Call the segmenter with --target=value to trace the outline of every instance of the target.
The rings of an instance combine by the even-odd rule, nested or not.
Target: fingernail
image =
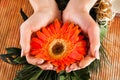
[[[65,71],[68,73],[72,71],[70,70]]]
[[[66,72],[69,73],[71,71],[69,67],[67,65],[66,70]]]
[[[96,50],[95,53],[96,60],[97,58],[99,61],[100,57],[99,54],[99,50]]]
[[[74,67],[70,67],[70,71],[71,70],[73,71],[77,69]]]
[[[70,67],[67,71],[67,73],[71,72],[71,71]]]
[[[44,61],[42,58],[41,60],[38,60],[40,61],[36,63],[39,65],[42,64]]]

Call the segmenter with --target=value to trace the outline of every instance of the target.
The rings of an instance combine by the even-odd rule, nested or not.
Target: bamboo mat
[[[33,11],[28,1],[29,0],[0,0],[0,54],[3,53],[5,53],[5,48],[8,47],[20,47],[19,44],[19,27],[22,23],[23,22],[22,18],[19,13],[21,8],[22,8],[25,13],[29,16],[33,13]],[[114,19],[110,27],[108,32],[107,37],[104,42],[104,44],[108,52],[108,57],[110,61],[110,64],[105,64],[104,60],[102,63],[102,64],[101,68],[98,73],[92,73],[91,78],[91,80],[120,80],[120,57],[119,59],[120,53],[120,42],[119,44],[120,36],[120,18],[118,14]],[[0,80],[13,80],[15,76],[17,70],[20,70],[22,66],[18,66],[12,65],[6,63],[1,60],[0,61]]]

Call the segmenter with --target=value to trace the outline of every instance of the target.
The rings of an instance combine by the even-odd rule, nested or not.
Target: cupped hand
[[[30,42],[32,33],[37,31],[41,29],[41,27],[47,26],[49,23],[53,22],[55,18],[60,18],[60,12],[55,1],[53,0],[30,0],[30,2],[34,10],[34,12],[32,16],[27,20],[23,23],[22,24],[20,28],[20,42],[22,50],[21,52],[21,56],[26,56],[26,58],[28,62],[29,63],[37,66],[43,69],[52,69],[52,70],[54,69],[53,65],[52,65],[49,63],[45,63],[44,60],[36,58],[30,55]]]
[[[100,35],[99,37],[100,33],[99,35],[100,31],[98,25],[92,18],[89,14],[89,12],[93,5],[95,4],[96,0],[79,0],[73,1],[75,0],[70,0],[66,8],[63,13],[63,18],[64,22],[67,21],[73,22],[81,27],[81,28],[86,35],[87,33],[90,43],[90,48],[88,52],[88,56],[87,54],[84,59],[78,63],[75,63],[69,66],[67,66],[66,71],[68,72],[76,70],[83,68],[84,68],[94,61],[96,58],[99,59],[99,55],[100,39]]]

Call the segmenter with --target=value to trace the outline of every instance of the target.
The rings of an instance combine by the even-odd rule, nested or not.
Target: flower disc
[[[55,21],[46,27],[44,27],[39,31],[35,32],[31,39],[31,49],[30,51],[31,55],[35,56],[36,58],[40,58],[45,60],[46,62],[50,62],[52,64],[57,67],[57,72],[58,72],[65,69],[66,67],[67,66],[68,66],[76,62],[81,61],[84,57],[86,53],[87,50],[86,45],[86,39],[85,41],[84,36],[85,35],[81,34],[81,30],[78,26],[68,22],[64,23],[65,24],[60,23],[60,21],[56,19]]]

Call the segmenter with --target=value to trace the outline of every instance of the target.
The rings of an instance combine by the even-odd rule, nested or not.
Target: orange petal
[[[47,38],[46,35],[39,31],[36,32],[36,33],[39,39],[43,40],[41,41],[46,41]]]
[[[61,30],[61,34],[64,34],[66,31],[69,25],[69,22],[65,22],[62,27]]]
[[[32,50],[30,51],[32,55],[36,55],[40,53],[41,52],[40,49],[34,49],[36,50]]]
[[[37,49],[41,48],[40,44],[37,43],[32,41],[31,44],[30,44],[32,49]]]
[[[48,37],[50,37],[51,36],[49,31],[44,27],[42,29],[43,34],[47,36]]]
[[[37,38],[32,38],[32,41],[37,43],[41,45],[42,46],[43,45],[43,41]]]
[[[80,32],[80,30],[76,29],[76,30],[73,35],[72,35],[70,40],[75,42],[78,41],[79,37],[78,36]]]
[[[83,57],[84,56],[78,53],[80,52],[74,51],[73,52],[69,54],[69,58],[70,57],[76,60],[81,60]]]
[[[53,65],[57,67],[59,66],[59,62],[55,60],[55,61],[52,62]]]
[[[38,54],[34,57],[46,60],[46,56],[45,56],[41,54]]]
[[[65,37],[65,39],[68,39],[66,40],[70,39],[71,35],[71,31],[74,26],[74,24],[72,22],[68,27],[68,28],[65,33],[65,35],[68,35],[63,37]]]
[[[60,68],[58,69],[63,70],[65,69],[65,66],[61,61]]]
[[[48,32],[49,30],[50,35],[53,35],[53,33],[50,28],[51,27],[47,27]]]
[[[87,51],[86,47],[78,47],[74,50],[76,50],[80,53],[79,54],[85,55]]]
[[[49,29],[50,27],[51,32],[54,34],[56,34],[55,28],[53,24],[50,24]]]
[[[72,28],[73,30],[74,24],[75,23],[71,23],[68,27],[67,32],[71,32]]]
[[[86,45],[87,45],[85,40],[80,40],[82,41],[78,41],[75,45],[77,47],[86,47]]]
[[[58,33],[59,33],[61,24],[60,23],[58,19],[57,18],[54,22],[55,31]]]
[[[71,60],[68,56],[67,58],[62,60],[63,63],[68,66],[73,62]]]
[[[78,31],[78,26],[74,26],[76,27],[73,27],[70,31],[65,34],[68,35],[69,35],[69,40],[70,38],[70,37],[74,35],[76,31],[77,29]]]
[[[84,36],[83,35],[79,35],[79,41],[84,39]]]

